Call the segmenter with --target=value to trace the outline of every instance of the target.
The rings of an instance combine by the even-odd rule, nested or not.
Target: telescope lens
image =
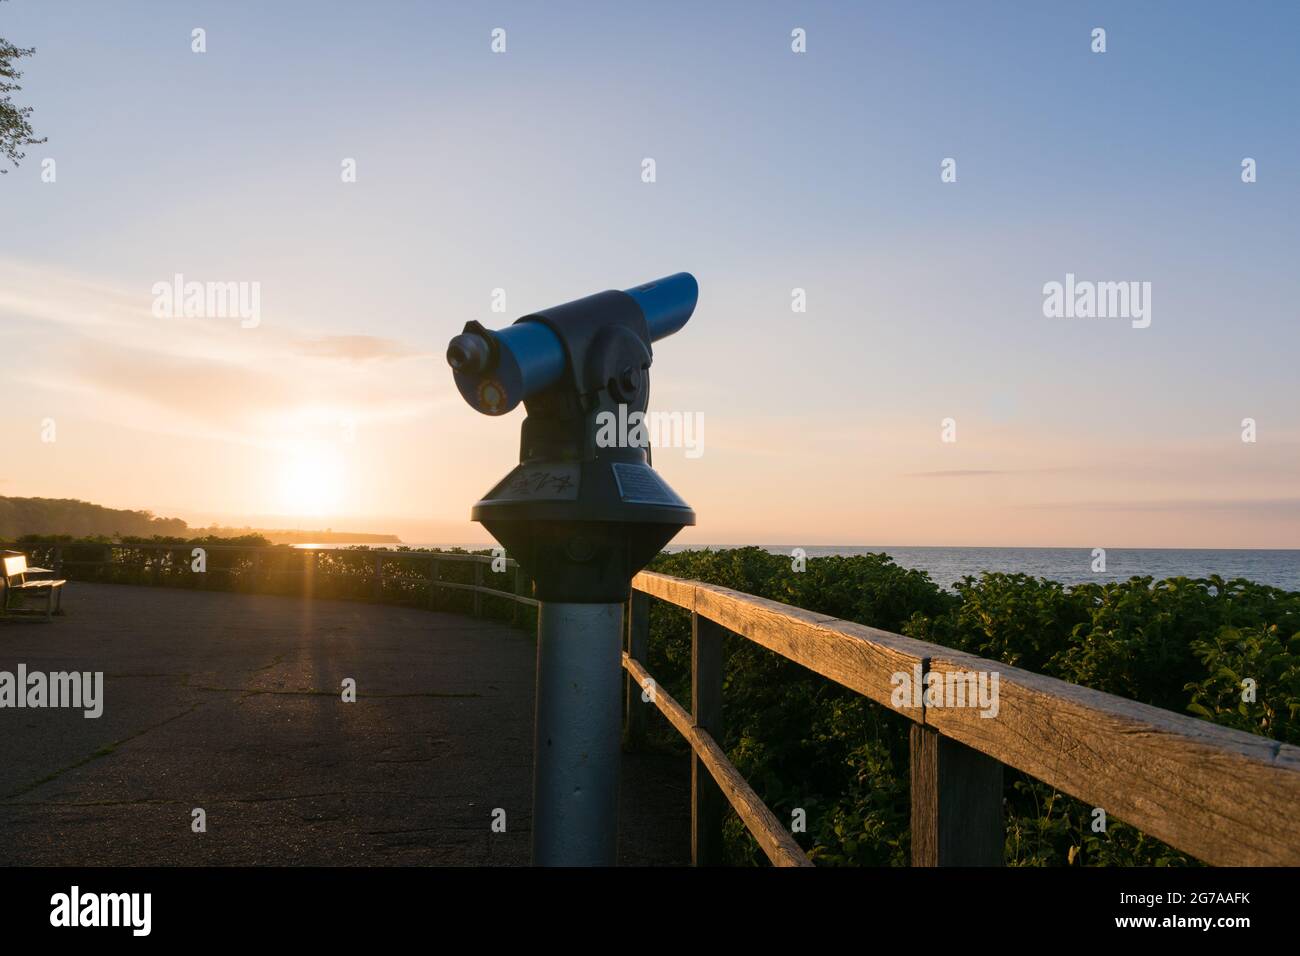
[[[481,372],[486,368],[490,354],[487,342],[480,336],[464,333],[453,338],[448,347],[447,354],[448,363],[455,371],[470,374]]]

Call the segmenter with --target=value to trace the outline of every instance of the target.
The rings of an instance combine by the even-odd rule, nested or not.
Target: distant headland
[[[70,535],[74,537],[208,537],[236,537],[259,534],[273,544],[401,544],[400,537],[391,534],[311,529],[277,529],[216,526],[192,529],[183,519],[158,517],[149,511],[114,509],[75,499],[0,497],[0,540],[12,541],[24,535]]]

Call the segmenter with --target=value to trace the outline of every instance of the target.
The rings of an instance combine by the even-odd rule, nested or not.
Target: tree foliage
[[[24,155],[24,147],[45,142],[44,138],[36,139],[29,118],[33,107],[15,105],[11,94],[22,90],[17,81],[23,76],[17,65],[23,58],[31,56],[35,52],[34,48],[21,48],[0,36],[0,151],[16,168]],[[0,167],[0,175],[9,171]]]
[[[188,529],[187,523],[180,519],[155,517],[151,512],[115,509],[75,499],[0,497],[0,542],[31,534],[57,534],[81,537],[128,535],[184,535]]]

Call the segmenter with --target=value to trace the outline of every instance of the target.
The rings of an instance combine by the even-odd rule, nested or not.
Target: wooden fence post
[[[1003,792],[1003,766],[999,761],[942,735],[931,727],[914,724],[910,730],[912,866],[1002,866],[1005,836],[1002,810]]]
[[[63,575],[63,549],[61,544],[56,544],[54,548],[54,557],[53,561],[55,576],[61,578]]]
[[[521,565],[516,561],[515,567],[513,593],[520,596],[528,596],[529,584],[528,578]],[[523,605],[519,601],[513,602],[511,621],[513,625],[517,625]]]
[[[431,565],[428,590],[428,606],[430,610],[434,610],[437,588],[437,583],[439,579],[439,561],[435,558],[431,560]]]
[[[382,554],[375,555],[374,574],[374,582],[373,586],[374,598],[377,601],[382,601],[383,593],[383,558]]]
[[[475,561],[474,566],[474,583],[477,588],[483,586],[483,571],[484,563],[480,561]],[[477,590],[473,592],[473,616],[481,616],[482,610],[482,594]]]
[[[723,637],[726,631],[718,624],[692,611],[692,714],[695,725],[706,731],[721,745],[722,731]],[[696,866],[713,866],[722,864],[722,826],[727,800],[701,760],[693,754],[692,758],[692,863]]]
[[[626,646],[629,656],[645,666],[648,652],[649,596],[643,592],[633,590],[625,612],[627,629]],[[641,749],[645,742],[648,709],[653,706],[642,700],[643,688],[629,672],[626,676],[626,692],[625,719],[627,748],[633,751]]]

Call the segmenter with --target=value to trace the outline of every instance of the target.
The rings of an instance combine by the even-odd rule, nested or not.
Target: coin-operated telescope
[[[680,273],[624,291],[607,291],[528,315],[496,332],[470,321],[446,351],[458,389],[469,404],[486,415],[504,415],[522,402],[528,414],[522,425],[519,464],[472,507],[471,518],[482,523],[534,580],[539,602],[538,673],[535,745],[533,859],[539,865],[612,865],[616,860],[622,613],[632,578],[684,526],[695,524],[695,514],[650,465],[649,448],[623,440],[608,441],[608,422],[627,422],[634,412],[647,412],[652,343],[681,329],[695,309],[699,289],[692,275]]]

